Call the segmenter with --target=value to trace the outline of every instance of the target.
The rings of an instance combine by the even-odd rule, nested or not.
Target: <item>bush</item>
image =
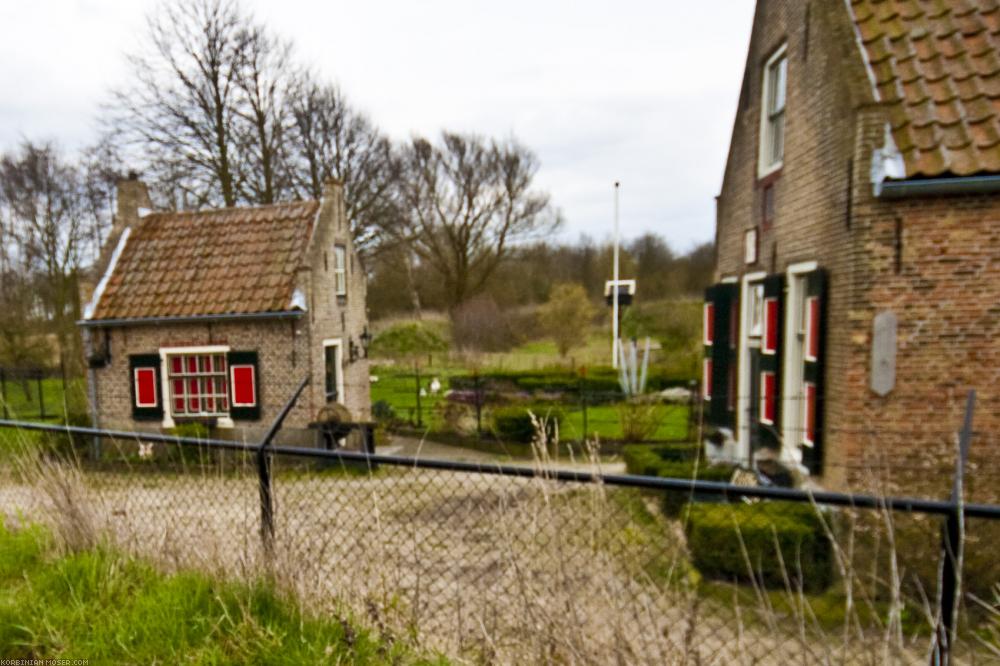
[[[419,322],[404,322],[392,326],[386,330],[378,334],[372,342],[370,352],[373,357],[404,358],[438,352],[447,351],[448,345],[445,339],[435,330]]]
[[[820,592],[828,587],[832,579],[832,547],[825,534],[815,508],[810,505],[781,502],[762,502],[754,504],[692,504],[689,509],[687,529],[688,545],[693,564],[706,577],[733,580],[751,580],[751,565],[753,578],[769,586],[785,586],[785,574],[794,586],[800,584],[809,592]]]
[[[494,300],[487,296],[478,296],[461,304],[452,314],[452,337],[457,347],[463,350],[482,351],[487,352],[508,350],[516,344],[516,339],[507,319]]]
[[[45,442],[53,453],[60,457],[70,459],[83,459],[89,457],[93,439],[90,435],[71,434],[64,432],[50,432],[45,434]],[[71,412],[61,421],[61,425],[76,427],[92,427],[90,416],[84,412]]]
[[[590,370],[584,379],[578,373],[564,369],[555,369],[531,371],[500,371],[481,373],[479,377],[480,389],[492,391],[522,391],[534,393],[563,393],[573,395],[578,401],[581,389],[585,392],[588,404],[593,405],[620,401],[623,397],[619,383],[618,372],[610,368],[598,368]],[[654,368],[650,368],[647,383],[647,390],[654,391],[677,387],[687,387],[687,378],[674,376]],[[449,388],[456,390],[470,390],[476,387],[476,378],[471,375],[456,375],[449,378]]]
[[[623,455],[628,473],[632,474],[689,480],[729,482],[735,466],[723,464],[710,464],[700,459],[701,447],[694,445],[663,445],[659,446],[637,445],[626,445],[623,449]],[[664,491],[663,496],[663,511],[665,515],[673,517],[679,516],[684,506],[692,497],[690,493],[675,491]],[[713,501],[715,497],[694,492],[693,499],[701,501]]]
[[[374,419],[380,426],[385,425],[395,424],[398,420],[396,413],[392,405],[387,400],[378,400],[372,404],[371,412]]]
[[[529,408],[514,406],[510,407],[503,407],[493,410],[493,419],[494,429],[498,437],[502,440],[525,443],[529,443],[533,440],[535,433],[535,428],[529,412]],[[538,418],[546,417],[548,421],[549,439],[554,439],[557,427],[562,424],[563,416],[562,411],[546,408],[532,410]]]

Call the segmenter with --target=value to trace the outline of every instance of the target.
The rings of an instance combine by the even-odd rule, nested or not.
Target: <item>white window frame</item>
[[[158,397],[159,389],[156,385],[155,367],[146,366],[133,368],[133,382],[135,397],[135,406],[139,408],[156,408],[158,403]],[[140,398],[139,377],[140,372],[153,372],[153,386],[154,390],[153,401],[150,403],[143,403]]]
[[[750,424],[748,416],[750,412],[750,400],[751,378],[749,354],[750,343],[749,328],[749,291],[765,278],[767,274],[763,271],[745,274],[742,278],[740,297],[740,317],[738,357],[738,382],[736,420],[737,438],[736,457],[735,462],[741,462],[748,463],[750,458]]]
[[[333,268],[334,290],[336,296],[346,296],[347,292],[347,250],[346,245],[340,244],[335,244],[333,250]]]
[[[783,162],[787,113],[788,66],[787,53],[787,42],[778,48],[768,59],[764,65],[761,79],[762,83],[760,121],[760,135],[758,169],[758,178],[762,178],[782,168]],[[779,113],[782,120],[782,147],[780,157],[774,161],[770,161],[772,144],[774,139],[773,116],[770,106],[771,78],[771,72],[775,64],[785,59],[785,73],[784,82],[783,105]]]
[[[177,355],[207,355],[228,354],[231,348],[225,345],[209,345],[207,346],[170,347],[161,347],[159,351],[161,366],[161,394],[164,403],[162,427],[167,428],[175,427],[173,398],[170,391],[170,380],[168,374],[168,365],[169,357]],[[217,428],[233,428],[235,424],[228,414],[215,415]],[[230,383],[226,390],[231,391],[231,374]],[[230,399],[230,409],[234,406]]]
[[[229,384],[228,389],[231,395],[230,404],[230,408],[252,408],[257,406],[257,369],[255,365],[251,363],[230,364],[228,368],[229,374]],[[252,402],[245,403],[236,401],[236,391],[235,370],[239,368],[249,368],[251,372],[252,394],[253,398]]]
[[[783,361],[781,422],[782,426],[782,449],[780,459],[788,464],[801,465],[802,456],[800,446],[805,437],[804,428],[805,401],[803,367],[805,352],[805,337],[803,327],[806,307],[805,298],[806,285],[804,275],[818,270],[818,261],[806,261],[790,265],[786,272],[786,286],[785,341],[782,352]]]
[[[343,355],[343,343],[341,338],[323,339],[323,348],[324,378],[325,376],[326,350],[329,347],[336,347],[335,361],[337,368],[337,399],[334,404],[346,405],[346,398],[344,380]],[[325,378],[324,381],[324,403],[326,403],[325,392]]]

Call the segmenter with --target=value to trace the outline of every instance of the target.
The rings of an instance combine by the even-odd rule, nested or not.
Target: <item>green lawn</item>
[[[41,402],[39,398],[39,382],[35,379],[24,381],[7,379],[5,383],[6,402],[0,397],[0,408],[7,404],[6,412],[10,419],[27,420],[54,420],[62,418],[67,408],[64,402],[64,392],[61,377],[43,379],[41,383]],[[69,411],[73,411],[75,405],[85,404],[85,379],[70,379],[67,383],[66,397],[69,403]],[[0,417],[4,412],[0,409]]]
[[[402,644],[380,639],[344,620],[308,616],[265,584],[246,585],[221,581],[196,572],[163,575],[149,565],[102,548],[64,556],[56,555],[45,532],[38,528],[14,531],[0,525],[0,655],[9,659],[86,659],[93,663],[290,664],[323,663],[379,664],[388,663],[446,663],[443,659],[423,660]]]

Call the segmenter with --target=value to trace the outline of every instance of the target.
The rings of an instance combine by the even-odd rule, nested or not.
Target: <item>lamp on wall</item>
[[[359,349],[352,338],[348,338],[348,344],[349,362],[353,363],[358,360],[359,354]]]
[[[368,353],[370,345],[372,341],[372,336],[369,331],[367,324],[366,324],[360,337],[364,358],[368,358]]]

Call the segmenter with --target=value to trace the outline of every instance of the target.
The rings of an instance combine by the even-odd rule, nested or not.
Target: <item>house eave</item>
[[[304,310],[292,310],[271,312],[239,313],[174,316],[148,317],[101,319],[84,319],[76,322],[78,326],[91,328],[172,324],[203,323],[221,321],[238,321],[300,318],[305,314]]]
[[[883,181],[877,195],[879,199],[891,200],[932,196],[963,195],[991,194],[1000,193],[1000,173],[976,176],[909,179]]]

